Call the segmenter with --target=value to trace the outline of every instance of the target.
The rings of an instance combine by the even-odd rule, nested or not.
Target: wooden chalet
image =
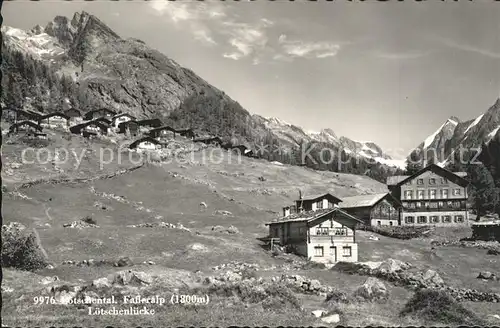
[[[108,119],[109,120],[114,116],[117,114],[116,111],[106,108],[101,108],[99,109],[91,110],[86,113],[85,112],[84,119],[87,120],[92,120],[96,119],[100,117],[104,117]]]
[[[212,138],[195,139],[194,142],[200,142],[209,145],[218,147],[222,147],[224,143],[223,142],[221,138],[217,137],[210,137]]]
[[[249,157],[254,157],[254,154],[252,150],[246,146],[244,145],[238,145],[236,146],[230,146],[230,148],[231,150],[236,152],[240,155],[246,156]]]
[[[131,121],[126,121],[119,124],[118,127],[118,133],[126,134],[126,135],[130,137],[134,137],[138,135],[139,133],[139,126],[136,120],[129,120]]]
[[[83,121],[83,118],[81,113],[78,109],[74,108],[70,108],[62,112],[69,117],[69,120],[70,124],[77,124]]]
[[[196,136],[194,130],[190,128],[188,129],[180,129],[176,130],[176,133],[183,137],[193,140],[194,140]]]
[[[387,192],[383,193],[364,195],[360,195],[342,198],[342,202],[339,204],[340,208],[363,221],[365,225],[369,226],[372,225],[387,225],[391,226],[400,225],[400,216],[401,204],[391,193]]]
[[[135,117],[127,113],[119,113],[121,114],[117,114],[111,118],[111,124],[113,128],[118,129],[119,124],[129,121],[134,121],[137,119]]]
[[[147,129],[151,129],[161,127],[163,124],[161,120],[156,118],[155,119],[151,119],[137,120],[138,127],[139,126]]]
[[[176,130],[173,128],[169,126],[164,126],[156,128],[155,128],[148,131],[148,135],[153,138],[175,138],[176,134]]]
[[[155,139],[151,137],[147,136],[134,141],[129,145],[129,149],[135,149],[140,151],[147,150],[155,150],[160,149],[162,148],[164,144],[156,139]]]
[[[490,241],[496,241],[500,242],[500,221],[499,220],[495,221],[476,222],[472,223],[471,226],[473,233],[471,238],[475,240]]]
[[[70,121],[70,117],[65,114],[62,112],[54,112],[42,116],[40,119],[40,125],[44,127],[55,128],[53,127],[58,127],[67,128],[69,125]]]
[[[295,253],[307,257],[310,261],[333,265],[339,261],[348,262],[358,262],[358,245],[356,242],[356,226],[362,223],[362,221],[341,209],[336,205],[329,208],[318,209],[291,214],[266,224],[269,228],[269,236],[260,240],[267,241],[284,246],[291,246]]]
[[[9,131],[7,135],[18,134],[22,132],[27,135],[35,135],[35,133],[40,133],[43,131],[43,127],[36,123],[32,121],[25,120],[13,124],[9,127]]]
[[[95,121],[90,121],[82,123],[70,127],[70,132],[71,132],[75,134],[82,134],[85,132],[89,132],[91,136],[92,135],[107,135],[108,131],[108,125],[101,123],[103,122]]]

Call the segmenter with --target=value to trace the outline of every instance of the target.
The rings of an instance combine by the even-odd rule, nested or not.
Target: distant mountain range
[[[500,140],[500,99],[496,99],[498,100],[486,111],[474,119],[463,121],[455,117],[451,117],[444,122],[436,131],[425,139],[414,151],[408,158],[419,158],[428,162],[433,162],[441,166],[445,166],[451,163],[457,155],[460,148],[469,150],[476,149],[488,144],[496,138]]]

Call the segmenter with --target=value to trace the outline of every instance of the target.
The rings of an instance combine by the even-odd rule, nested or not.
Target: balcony
[[[314,242],[322,243],[326,243],[330,242],[331,243],[336,243],[334,242],[340,243],[353,242],[353,236],[344,236],[336,235],[338,236],[332,235],[311,235],[310,238],[310,243],[316,243]]]

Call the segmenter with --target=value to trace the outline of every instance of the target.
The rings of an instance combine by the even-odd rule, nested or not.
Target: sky
[[[500,95],[500,2],[489,1],[459,2],[360,2],[242,1],[238,2],[204,1],[56,1],[43,0],[36,2],[15,1],[3,3],[2,13],[5,25],[27,29],[39,24],[44,26],[57,15],[71,16],[77,11],[83,10],[95,15],[123,38],[138,38],[193,71],[237,101],[250,112],[267,117],[276,117],[312,132],[329,127],[338,135],[361,141],[373,141],[390,154],[408,153],[452,115],[464,121],[475,118],[488,109]]]

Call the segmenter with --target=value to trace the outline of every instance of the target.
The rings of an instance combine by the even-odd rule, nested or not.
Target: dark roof
[[[91,110],[85,113],[84,116],[87,119],[92,116],[93,113],[98,112],[106,112],[115,115],[116,113],[116,111],[106,108],[99,108],[101,109],[97,109]]]
[[[337,201],[341,202],[342,200],[336,197],[329,193],[325,193],[321,194],[315,194],[307,195],[303,197],[300,199],[296,200],[296,202],[305,201],[310,201],[318,199],[326,196],[329,197],[336,199]]]
[[[112,117],[112,121],[113,120],[122,116],[126,116],[130,117],[135,120],[136,119],[133,115],[126,113],[120,113],[115,115]]]
[[[136,140],[129,145],[129,148],[136,148],[139,143],[147,141],[148,142],[150,142],[155,144],[157,145],[162,143],[157,140],[148,136],[146,137],[141,138],[137,140]]]
[[[110,125],[111,123],[112,122],[108,119],[104,117],[100,117],[90,121],[91,122],[96,122],[103,123],[107,125]]]
[[[80,117],[81,115],[81,111],[75,108],[70,108],[66,110],[62,113],[65,113],[67,115],[66,113],[73,112],[77,112]]]
[[[24,120],[13,124],[9,127],[9,131],[12,131],[17,127],[28,125],[33,128],[39,131],[42,131],[43,129],[40,125],[31,121]]]
[[[155,127],[159,127],[163,124],[161,120],[156,118],[154,119],[150,119],[138,120],[137,123],[138,125],[145,126],[147,125]]]
[[[87,126],[91,125],[95,125],[104,130],[107,130],[108,128],[109,127],[96,120],[92,120],[94,121],[90,121],[78,124],[70,127],[70,131],[73,133],[77,133]]]
[[[344,211],[337,206],[332,207],[334,208],[322,209],[323,210],[310,211],[299,213],[294,213],[286,217],[277,219],[270,222],[266,223],[266,225],[286,223],[289,222],[311,222],[321,218],[332,213],[337,212],[348,218],[356,221],[360,223],[364,223],[363,221],[348,213]]]
[[[165,130],[171,131],[175,133],[176,131],[175,129],[169,126],[162,126],[160,127],[159,127],[149,130],[148,133],[152,133]]]
[[[118,124],[118,128],[121,128],[131,124],[135,124],[138,125],[138,122],[135,120],[132,120],[128,121],[122,122]]]
[[[197,139],[193,141],[196,142],[208,143],[212,142],[218,142],[222,144],[223,142],[221,138],[219,137],[209,137],[211,138]]]
[[[384,199],[389,198],[391,203],[399,204],[399,201],[390,193],[389,192],[385,193],[372,194],[364,195],[360,195],[348,197],[344,197],[339,205],[342,209],[346,209],[366,207],[370,207],[374,206]]]
[[[41,119],[45,119],[50,118],[55,116],[59,116],[64,118],[68,120],[70,119],[70,117],[62,112],[53,112],[42,116]]]
[[[30,119],[36,120],[40,119],[41,115],[40,114],[35,112],[27,111],[20,109],[14,109],[13,111],[18,113],[18,115],[21,115],[26,117]]]
[[[408,181],[413,179],[428,171],[431,171],[441,176],[445,177],[449,180],[459,185],[464,187],[468,185],[469,181],[452,172],[448,170],[443,168],[436,164],[430,164],[421,170],[397,183],[396,185],[399,186],[407,182]]]

